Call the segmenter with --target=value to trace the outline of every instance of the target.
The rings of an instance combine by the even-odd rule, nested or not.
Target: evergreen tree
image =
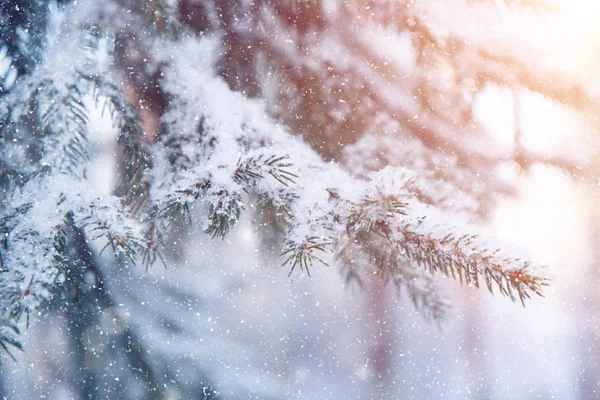
[[[213,240],[227,239],[244,213],[250,213],[268,252],[281,253],[280,260],[289,275],[305,273],[317,280],[322,267],[338,268],[347,284],[364,285],[374,276],[397,287],[425,317],[439,324],[449,316],[450,303],[440,290],[435,275],[445,275],[464,284],[499,292],[523,304],[549,284],[542,270],[513,249],[486,235],[477,225],[486,218],[498,195],[510,193],[513,188],[496,174],[497,166],[510,160],[524,169],[539,161],[577,173],[576,163],[529,153],[518,144],[509,156],[499,151],[473,112],[476,96],[491,85],[535,92],[565,105],[586,111],[594,103],[577,82],[542,69],[525,58],[444,24],[468,19],[467,12],[488,19],[504,7],[485,3],[447,2],[459,17],[442,17],[434,1],[232,0],[64,1],[4,1],[0,7],[0,69],[1,199],[0,346],[11,356],[20,348],[19,331],[32,320],[59,313],[67,316],[72,363],[84,366],[73,379],[82,384],[80,398],[100,398],[101,370],[86,358],[91,350],[85,339],[91,329],[101,335],[98,321],[109,315],[120,328],[110,343],[118,350],[102,357],[122,360],[133,373],[129,384],[110,386],[117,396],[164,396],[168,379],[177,379],[177,390],[184,398],[217,396],[207,377],[186,385],[183,375],[155,362],[136,328],[135,313],[114,314],[114,307],[122,302],[119,290],[130,290],[143,299],[126,275],[175,265],[189,235],[201,228]],[[118,134],[118,170],[112,195],[101,195],[89,176],[90,160],[99,153],[91,136],[90,112],[100,107]],[[187,291],[175,277],[172,283],[156,283],[185,299]],[[509,9],[535,13],[540,4],[512,2]],[[394,50],[386,49],[385,39],[394,43]],[[173,323],[184,333],[186,323]],[[561,85],[547,84],[560,78]]]

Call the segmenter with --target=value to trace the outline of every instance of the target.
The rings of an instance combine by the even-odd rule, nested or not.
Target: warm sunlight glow
[[[593,0],[553,0],[548,2],[559,9],[561,13],[564,13],[566,17],[581,22],[591,25],[596,21],[600,11],[600,2]]]

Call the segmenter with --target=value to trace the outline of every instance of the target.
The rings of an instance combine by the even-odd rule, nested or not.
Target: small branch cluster
[[[239,158],[233,179],[236,183],[249,185],[254,181],[261,178],[268,174],[281,184],[287,186],[294,183],[294,178],[299,177],[287,169],[293,165],[288,162],[289,156],[279,156],[272,155],[267,157],[260,153],[257,157],[250,157],[243,161]]]
[[[496,286],[502,294],[514,300],[518,297],[524,306],[533,293],[543,297],[543,290],[548,284],[547,279],[537,275],[532,263],[502,254],[501,250],[489,251],[484,240],[476,234],[457,235],[458,227],[426,223],[427,217],[434,217],[438,214],[434,208],[418,203],[410,180],[402,182],[407,185],[394,196],[384,182],[393,182],[385,175],[401,173],[390,168],[372,176],[363,200],[352,203],[337,194],[330,197],[338,226],[330,226],[331,233],[342,232],[332,237],[338,242],[336,256],[348,283],[354,281],[363,285],[365,276],[375,274],[386,280],[394,283],[399,289],[404,288],[411,298],[417,309],[438,322],[446,318],[450,303],[440,296],[432,277],[440,272],[465,284],[479,288],[480,282],[484,282],[490,291]],[[284,264],[299,265],[303,271],[316,261],[323,262],[317,253],[313,254],[313,248],[324,254],[331,243],[311,236],[309,242],[298,244],[289,243],[284,254],[288,257]]]
[[[209,202],[207,227],[203,230],[213,238],[219,237],[223,240],[238,221],[245,207],[242,199],[240,193],[236,192],[230,192],[225,189],[217,189],[217,191],[205,198]]]
[[[288,241],[281,256],[288,256],[282,265],[291,264],[291,268],[288,275],[290,277],[296,266],[299,266],[301,271],[306,271],[310,277],[309,265],[316,261],[326,266],[330,266],[318,256],[315,251],[326,253],[327,249],[332,243],[324,241],[318,237],[308,237],[304,242],[300,244],[290,241]]]
[[[372,276],[394,285],[400,293],[406,293],[411,300],[416,310],[422,313],[424,317],[440,325],[448,318],[451,307],[451,303],[436,284],[433,275],[404,256],[384,238],[374,232],[363,232],[357,236],[349,234],[344,235],[338,242],[338,247],[336,251],[336,259],[346,280],[346,284],[358,283],[361,287],[366,284],[365,280]]]
[[[289,170],[292,164],[288,162],[290,156],[265,155],[264,152],[257,155],[250,154],[239,158],[231,175],[226,172],[229,168],[223,165],[219,167],[219,173],[210,173],[202,169],[191,171],[180,180],[184,181],[177,184],[179,188],[174,190],[174,195],[168,192],[163,200],[158,200],[153,214],[149,219],[152,227],[148,232],[148,243],[152,243],[153,248],[157,251],[153,237],[156,233],[156,227],[160,220],[166,221],[167,226],[176,218],[182,217],[192,223],[191,210],[194,203],[200,199],[208,206],[206,226],[204,231],[213,238],[219,237],[224,239],[238,221],[245,206],[242,194],[254,190],[265,197],[256,184],[267,177],[273,178],[276,183],[285,186],[292,184],[296,175]],[[149,256],[148,260],[156,259],[156,256]]]
[[[543,297],[542,289],[549,284],[547,279],[532,274],[532,263],[515,258],[502,258],[499,248],[492,252],[478,244],[478,236],[466,234],[459,237],[449,234],[441,240],[435,238],[431,235],[425,235],[412,231],[407,224],[396,229],[400,236],[394,235],[398,247],[402,249],[410,259],[433,272],[441,272],[468,285],[473,285],[478,288],[482,279],[491,293],[495,284],[501,293],[515,300],[515,291],[524,307],[525,300],[530,298],[532,293]],[[380,227],[381,231],[387,235],[391,234],[389,225],[382,223]]]

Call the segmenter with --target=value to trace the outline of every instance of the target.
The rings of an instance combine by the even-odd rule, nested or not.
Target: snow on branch
[[[543,297],[542,291],[548,284],[548,280],[540,275],[540,267],[535,266],[529,261],[508,255],[499,248],[491,248],[486,239],[482,239],[478,234],[467,234],[457,235],[455,227],[448,227],[444,237],[444,226],[435,226],[425,227],[426,217],[413,222],[389,221],[382,221],[376,225],[378,230],[383,234],[410,259],[433,272],[441,272],[465,284],[480,288],[480,281],[484,282],[489,290],[493,294],[493,286],[497,287],[501,293],[515,300],[517,295],[524,307],[525,300],[531,298],[532,293]]]
[[[488,250],[487,242],[461,223],[451,224],[438,222],[444,214],[435,207],[421,203],[414,173],[403,168],[387,167],[363,179],[352,176],[335,164],[325,162],[299,139],[290,136],[282,126],[266,118],[259,102],[243,98],[240,93],[230,91],[221,80],[185,64],[195,62],[191,54],[201,54],[205,63],[215,48],[202,42],[210,40],[206,38],[199,41],[189,40],[180,44],[181,48],[171,47],[162,59],[169,60],[164,82],[165,88],[174,88],[177,82],[198,82],[194,87],[171,89],[171,95],[181,97],[174,102],[196,117],[186,116],[186,120],[201,121],[198,142],[206,142],[210,136],[210,153],[195,158],[203,161],[198,165],[180,173],[179,190],[165,190],[166,196],[154,198],[163,217],[170,217],[172,209],[189,210],[191,204],[199,199],[207,202],[209,218],[206,231],[214,237],[223,237],[229,232],[245,208],[244,195],[251,190],[289,210],[281,215],[286,223],[283,257],[291,272],[297,267],[310,273],[310,266],[316,262],[327,266],[326,253],[333,250],[334,244],[348,238],[359,247],[358,252],[371,248],[372,256],[361,263],[352,260],[354,272],[375,263],[380,273],[390,273],[397,285],[405,287],[419,307],[428,307],[431,315],[443,315],[445,301],[433,298],[426,292],[431,289],[430,276],[415,274],[413,265],[424,267],[430,274],[441,272],[464,283],[478,286],[482,279],[491,291],[495,284],[502,294],[515,298],[515,294],[523,301],[533,293],[541,295],[547,282],[530,263],[504,253],[501,246]],[[388,245],[373,251],[374,235],[385,238]],[[395,254],[393,258],[384,258],[383,254]],[[289,158],[280,155],[289,152]]]
[[[64,30],[45,50],[45,61],[29,75],[18,78],[12,91],[0,98],[0,111],[2,116],[0,166],[2,171],[8,171],[9,182],[3,185],[3,200],[0,206],[0,265],[0,346],[6,350],[11,346],[20,348],[17,338],[19,321],[50,300],[63,285],[68,268],[81,268],[73,254],[74,235],[85,234],[87,240],[102,243],[102,251],[110,248],[116,257],[124,257],[135,263],[143,242],[124,204],[132,204],[126,197],[99,197],[85,176],[89,152],[88,137],[90,133],[88,107],[93,100],[107,108],[124,145],[128,167],[122,183],[130,188],[126,193],[130,196],[139,192],[134,189],[143,187],[141,180],[149,165],[145,147],[146,143],[134,109],[111,81],[109,38],[91,32],[85,24],[62,25]]]
[[[533,293],[541,295],[546,281],[530,263],[512,256],[460,223],[445,223],[443,211],[425,203],[426,193],[419,185],[428,185],[411,170],[391,166],[363,176],[354,176],[337,163],[324,161],[316,151],[268,115],[263,103],[231,90],[222,78],[215,76],[214,65],[219,57],[218,38],[204,36],[156,46],[152,51],[156,65],[161,65],[161,88],[170,101],[162,120],[165,135],[153,144],[146,141],[134,109],[112,83],[100,74],[83,74],[71,68],[69,76],[48,78],[43,70],[28,80],[19,81],[14,91],[2,99],[0,110],[7,110],[9,135],[3,132],[2,166],[16,167],[26,179],[11,191],[1,209],[1,256],[3,272],[0,276],[0,347],[19,346],[12,338],[21,317],[39,307],[61,287],[67,269],[77,267],[69,257],[69,244],[76,230],[82,230],[88,239],[102,241],[102,247],[135,264],[140,257],[147,266],[163,257],[160,252],[171,225],[182,217],[192,223],[192,208],[198,204],[205,213],[204,231],[213,238],[223,238],[233,230],[242,213],[255,198],[275,206],[283,226],[283,265],[309,272],[313,264],[329,265],[328,254],[336,249],[341,268],[359,279],[371,270],[409,294],[418,310],[438,321],[445,317],[449,306],[432,281],[437,271],[477,287],[482,279],[491,291],[494,284],[503,294],[523,301]],[[62,153],[68,147],[67,159],[79,162],[86,153],[87,116],[80,97],[89,92],[96,100],[105,102],[125,148],[125,168],[119,197],[98,197],[85,178],[83,162],[77,175],[57,164],[39,165],[40,155],[27,153],[26,142],[43,149],[42,154]],[[49,82],[56,90],[56,104],[44,99],[45,113],[32,115],[27,109],[29,99],[35,98],[40,82]],[[40,132],[24,128],[41,126],[49,125]],[[11,144],[17,136],[24,141],[17,146]],[[434,170],[438,166],[430,159],[425,160]],[[41,117],[41,122],[26,120]],[[61,126],[57,121],[72,121]],[[135,223],[128,210],[139,220]],[[39,199],[40,189],[46,195]],[[92,87],[84,90],[83,83]]]
[[[433,274],[410,260],[403,254],[384,237],[372,232],[367,233],[353,234],[349,232],[338,240],[335,260],[340,266],[346,285],[357,284],[362,287],[370,275],[375,275],[384,281],[394,284],[401,294],[405,292],[412,301],[416,310],[422,313],[428,319],[440,325],[450,316],[451,302],[444,294]]]
[[[101,105],[103,112],[108,111],[114,126],[119,133],[119,144],[123,147],[124,159],[124,166],[117,182],[118,192],[123,193],[126,204],[131,208],[134,213],[142,206],[146,198],[146,188],[143,176],[152,165],[149,153],[149,142],[140,124],[140,117],[134,107],[129,102],[122,91],[113,83],[100,76],[85,76],[93,85],[92,92],[97,105]]]
[[[16,327],[24,313],[28,319],[31,312],[52,298],[64,281],[66,270],[73,268],[69,246],[75,228],[83,230],[91,241],[98,241],[106,248],[110,247],[116,256],[125,256],[135,263],[136,254],[141,245],[141,238],[137,235],[134,225],[116,197],[102,198],[94,195],[94,190],[87,182],[58,173],[54,175],[40,175],[29,182],[12,198],[11,207],[3,211],[0,221],[0,233],[3,238],[0,248],[0,257],[2,261],[2,273],[0,277],[0,290],[3,294],[0,304],[0,320],[3,326],[9,328]],[[46,194],[40,199],[39,192]]]

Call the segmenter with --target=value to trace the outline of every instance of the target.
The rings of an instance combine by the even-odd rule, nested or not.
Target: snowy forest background
[[[592,399],[600,397],[598,298],[598,142],[600,33],[595,25],[600,8],[587,1],[468,0],[109,0],[0,0],[0,199],[0,270],[0,399],[100,399],[399,399]]]

